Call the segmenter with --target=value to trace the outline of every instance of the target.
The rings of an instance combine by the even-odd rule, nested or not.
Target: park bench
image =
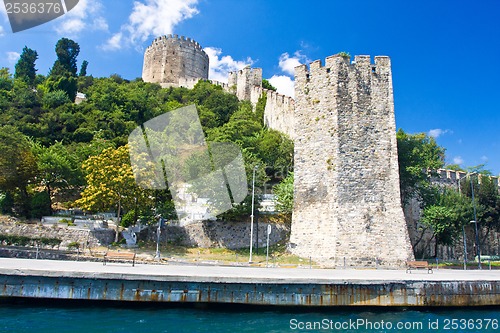
[[[429,265],[427,261],[407,261],[407,264],[406,273],[411,273],[411,270],[414,269],[426,269],[427,271],[427,273],[433,273],[432,267],[430,266]]]
[[[135,266],[135,263],[136,253],[127,252],[111,251],[107,251],[104,255],[104,260],[103,265],[106,265],[106,262],[110,259],[130,260],[132,260],[132,266]]]

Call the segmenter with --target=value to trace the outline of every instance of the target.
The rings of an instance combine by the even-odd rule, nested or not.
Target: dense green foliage
[[[276,208],[280,212],[288,214],[291,214],[293,210],[293,192],[294,174],[290,173],[283,181],[276,185],[273,189],[276,196],[277,202]]]
[[[265,99],[259,105],[260,112],[253,112],[250,102],[239,102],[235,95],[223,92],[221,87],[201,81],[192,89],[180,88],[163,89],[157,84],[146,83],[141,80],[128,81],[115,74],[107,78],[95,78],[87,75],[87,62],[82,62],[79,76],[77,76],[77,59],[80,49],[78,44],[68,39],[61,39],[56,46],[57,59],[47,77],[39,75],[26,81],[25,75],[12,76],[7,69],[0,69],[0,123],[2,127],[0,134],[0,192],[4,196],[2,209],[9,211],[11,206],[16,214],[27,216],[39,215],[40,205],[36,204],[37,212],[31,210],[33,197],[43,190],[52,200],[59,194],[70,190],[80,193],[89,186],[89,175],[91,168],[81,168],[85,161],[102,153],[107,149],[115,150],[127,143],[129,134],[138,126],[159,115],[189,104],[195,104],[208,142],[234,142],[242,149],[247,176],[250,181],[253,167],[259,165],[256,182],[258,187],[268,180],[281,181],[280,171],[292,167],[293,145],[291,140],[281,133],[264,128],[262,119]],[[156,190],[154,208],[157,213],[172,217],[173,207],[170,195]],[[86,95],[86,100],[79,104],[72,103],[77,89]],[[136,209],[125,201],[125,211],[136,210],[134,219],[145,214],[144,209]],[[247,200],[229,215],[245,214],[248,209]],[[118,208],[116,202],[111,205],[92,206],[92,211]],[[71,198],[64,198],[59,204],[72,205]],[[35,90],[30,85],[37,85]],[[33,53],[26,50],[27,55]],[[43,197],[38,197],[36,203]],[[18,157],[13,161],[12,156]]]
[[[436,170],[444,166],[444,148],[437,145],[434,139],[428,136],[424,133],[412,134],[407,134],[401,128],[397,133],[398,156],[401,194],[403,204],[407,204],[412,197],[416,197],[422,200],[426,204],[431,200],[430,196],[432,196],[433,190],[430,184],[430,178]]]

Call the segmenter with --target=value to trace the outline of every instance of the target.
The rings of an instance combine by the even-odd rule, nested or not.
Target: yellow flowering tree
[[[109,148],[104,150],[101,154],[91,157],[83,162],[82,168],[86,175],[85,177],[87,185],[85,189],[81,194],[81,198],[74,203],[82,209],[94,212],[116,209],[117,213],[118,221],[120,221],[122,211],[137,208],[139,202],[144,208],[144,205],[150,205],[152,201],[145,190],[137,186],[130,163],[128,145],[117,148]],[[119,223],[117,223],[117,231],[115,241],[118,239],[118,227]]]

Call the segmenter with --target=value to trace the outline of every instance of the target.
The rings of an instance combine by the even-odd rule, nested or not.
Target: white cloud
[[[294,82],[289,76],[283,75],[275,75],[268,80],[273,86],[277,88],[277,92],[284,95],[294,97]]]
[[[58,24],[56,25],[55,29],[59,35],[71,36],[75,36],[84,31],[95,31],[99,30],[104,31],[108,31],[108,25],[106,19],[101,14],[103,7],[101,0],[80,0],[76,6],[64,16],[57,20]]]
[[[463,164],[464,162],[463,158],[461,156],[457,156],[453,158],[453,163],[459,165]]]
[[[489,159],[486,155],[482,155],[484,156],[481,156],[481,160],[486,163],[487,161],[488,163]]]
[[[7,56],[7,60],[9,64],[14,65],[18,61],[20,57],[20,53],[16,52],[6,52]]]
[[[175,26],[181,22],[192,17],[199,12],[195,6],[199,0],[138,0],[134,2],[134,6],[127,23],[122,26],[120,32],[114,34],[102,48],[106,50],[115,50],[132,45],[145,42],[152,36],[155,37],[172,33]],[[115,43],[118,39],[122,42],[119,44]]]
[[[5,6],[0,5],[0,17],[2,22],[6,23],[10,22],[8,20],[7,12],[6,14]],[[0,37],[4,36],[6,32],[5,28],[1,25],[0,26]]]
[[[281,55],[279,59],[279,66],[282,71],[287,74],[293,76],[295,73],[295,67],[296,67],[304,63],[307,63],[311,62],[306,56],[301,53],[301,51],[296,51],[293,57],[292,57],[287,53],[286,52]]]
[[[254,62],[249,56],[246,60],[234,60],[231,56],[227,55],[221,57],[223,51],[219,48],[207,47],[203,49],[209,57],[209,79],[216,81],[223,82],[227,83],[228,75],[229,72],[239,70],[247,66],[251,66]]]
[[[453,133],[449,130],[447,129],[445,130],[441,129],[437,128],[439,129],[431,129],[428,133],[429,136],[435,138],[437,138],[443,135],[449,133]]]
[[[293,56],[291,56],[286,52],[281,54],[279,58],[279,67],[285,75],[273,75],[269,80],[270,83],[277,88],[277,91],[281,94],[288,96],[294,97],[294,82],[291,77],[295,75],[295,67],[296,67],[302,64],[311,62],[306,56],[302,54],[301,50],[295,52]]]
[[[117,33],[112,36],[103,47],[106,50],[117,50],[121,48],[122,46],[122,33],[120,32],[121,33]]]

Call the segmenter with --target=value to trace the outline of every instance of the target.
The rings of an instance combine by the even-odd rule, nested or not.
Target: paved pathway
[[[223,282],[257,282],[261,281],[267,283],[309,283],[342,282],[369,283],[407,281],[500,281],[500,270],[468,270],[434,269],[434,274],[427,274],[425,270],[415,271],[409,274],[402,270],[368,270],[336,269],[272,268],[242,267],[179,265],[168,264],[164,265],[138,264],[133,268],[131,264],[109,263],[105,266],[99,262],[85,262],[0,258],[0,274],[15,275],[32,275],[107,278],[166,280],[176,281]]]

